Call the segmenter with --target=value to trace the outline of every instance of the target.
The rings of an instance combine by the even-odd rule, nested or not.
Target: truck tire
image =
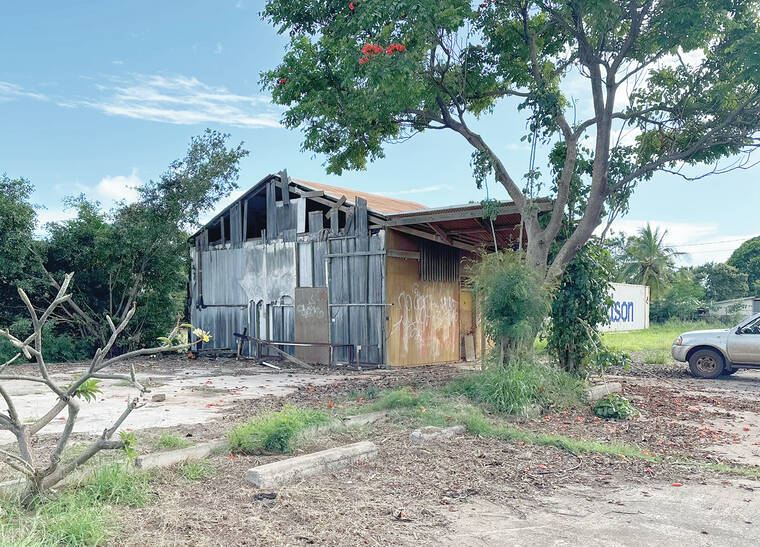
[[[690,372],[699,378],[712,379],[716,378],[722,374],[724,369],[724,361],[722,355],[717,351],[710,349],[702,349],[693,353],[689,359]]]
[[[725,376],[729,376],[734,374],[738,372],[741,369],[735,368],[729,370],[725,368],[724,369],[721,374]]]

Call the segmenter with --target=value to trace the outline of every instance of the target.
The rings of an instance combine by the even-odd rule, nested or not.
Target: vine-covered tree
[[[481,0],[355,0],[269,0],[262,15],[291,38],[281,64],[261,77],[276,103],[287,106],[284,125],[304,130],[304,148],[326,155],[329,172],[366,168],[367,162],[382,156],[384,144],[425,130],[445,130],[457,133],[472,150],[478,182],[493,173],[522,212],[528,237],[527,256],[546,282],[555,282],[605,217],[621,212],[635,184],[659,170],[677,171],[688,165],[712,164],[711,172],[742,166],[742,160],[721,168],[717,161],[752,150],[760,143],[756,135],[760,124],[760,68],[756,55],[760,45],[758,0]],[[540,221],[530,190],[542,182],[535,171],[528,174],[528,185],[499,157],[500,142],[489,141],[476,130],[478,119],[495,115],[497,103],[505,100],[526,113],[528,138],[562,146],[562,167],[553,192],[554,205],[549,222]],[[581,149],[586,148],[590,168],[582,177],[588,193],[572,232],[550,261],[550,250],[563,226]],[[591,113],[576,121],[571,110]]]

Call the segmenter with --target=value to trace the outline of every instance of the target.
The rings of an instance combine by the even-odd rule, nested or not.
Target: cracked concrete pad
[[[734,547],[760,544],[760,491],[757,483],[731,480],[731,484],[687,484],[679,488],[664,484],[654,486],[628,485],[614,489],[567,489],[544,499],[537,508],[521,507],[525,516],[491,502],[480,500],[460,506],[451,518],[453,531],[440,538],[438,545],[457,547],[464,545],[476,547],[509,545],[530,547],[583,545],[604,547],[654,545],[721,546]]]

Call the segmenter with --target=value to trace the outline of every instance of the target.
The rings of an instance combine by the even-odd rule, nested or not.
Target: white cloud
[[[718,224],[704,223],[678,222],[652,220],[652,221],[628,219],[614,221],[611,231],[629,236],[636,234],[639,229],[647,225],[647,221],[654,228],[667,231],[664,243],[679,252],[686,253],[678,258],[679,265],[698,265],[708,262],[725,262],[741,243],[760,234],[736,235],[722,233]]]
[[[122,60],[114,60],[113,59],[112,64],[117,65],[123,65],[124,63],[124,61]]]
[[[94,189],[94,193],[103,201],[110,201],[114,202],[123,200],[129,203],[135,202],[139,197],[137,187],[142,185],[143,181],[137,175],[137,170],[133,168],[130,175],[104,176]]]
[[[207,85],[195,77],[133,74],[128,78],[111,78],[107,83],[98,85],[98,89],[104,96],[98,100],[83,101],[82,105],[91,107],[110,115],[182,125],[217,123],[247,128],[280,127],[279,118],[281,110],[273,104],[268,96],[249,96],[232,93],[225,88]]]
[[[49,100],[49,97],[43,94],[27,90],[20,86],[9,82],[0,81],[0,102],[4,102],[22,98],[28,98],[45,101]]]

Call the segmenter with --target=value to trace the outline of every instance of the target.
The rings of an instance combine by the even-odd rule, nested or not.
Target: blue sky
[[[469,168],[470,150],[461,137],[443,132],[421,135],[406,144],[388,146],[385,158],[369,166],[368,171],[344,173],[343,177],[327,176],[321,158],[300,151],[301,135],[278,126],[280,111],[259,88],[259,72],[277,65],[285,40],[258,17],[264,1],[246,0],[131,2],[69,0],[65,1],[30,1],[3,7],[3,31],[0,36],[0,170],[12,177],[26,176],[36,186],[35,201],[46,208],[39,212],[41,221],[66,218],[61,201],[65,196],[84,192],[108,206],[117,198],[130,198],[132,186],[159,175],[171,160],[182,156],[190,137],[209,127],[231,133],[233,142],[244,141],[251,154],[242,164],[240,187],[247,188],[266,174],[286,168],[293,177],[360,189],[437,206],[484,199],[485,193],[476,189]],[[689,254],[688,263],[725,259],[742,240],[760,233],[756,212],[760,201],[759,167],[688,183],[675,175],[661,174],[637,188],[629,214],[615,226],[630,233],[648,220],[669,229],[669,242]],[[516,177],[528,170],[528,150],[519,140],[526,126],[514,103],[504,103],[494,115],[477,126]],[[491,197],[507,198],[505,190],[490,184]]]

